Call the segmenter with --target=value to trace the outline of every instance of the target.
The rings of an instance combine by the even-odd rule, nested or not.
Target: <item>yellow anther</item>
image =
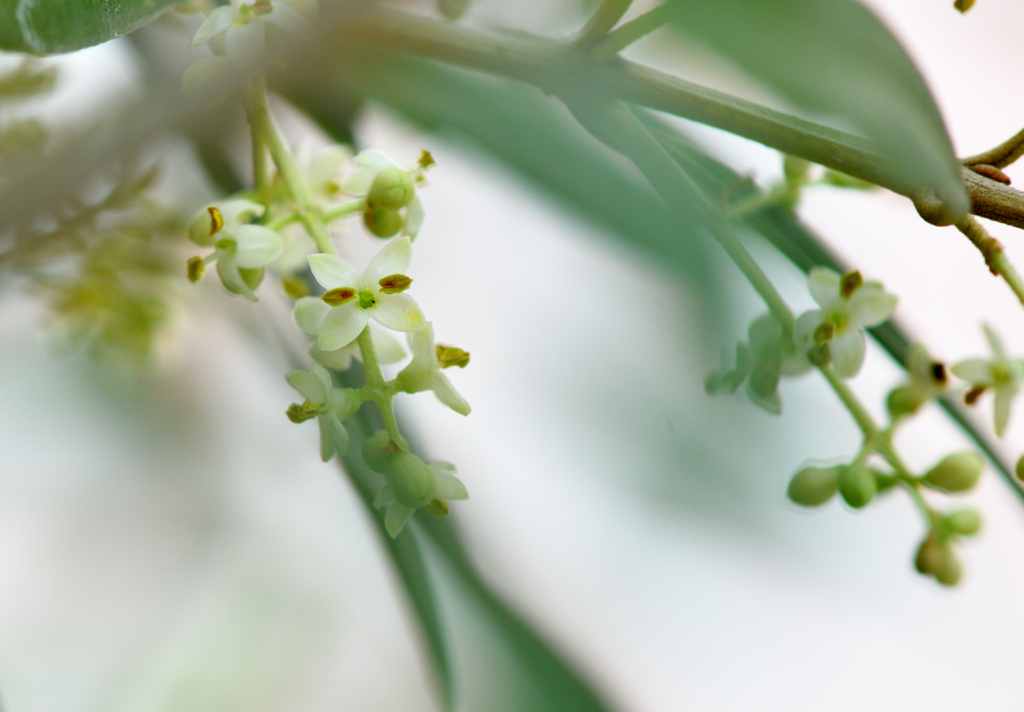
[[[203,258],[199,256],[196,256],[189,259],[187,263],[187,276],[190,282],[197,283],[202,277],[205,270],[205,262]]]
[[[845,299],[849,299],[855,291],[863,285],[863,279],[859,271],[852,271],[842,276],[840,284],[840,290],[841,296]]]
[[[211,226],[210,235],[212,236],[218,233],[224,227],[224,219],[219,209],[215,206],[210,206],[208,209],[211,219]]]
[[[449,507],[447,503],[439,499],[434,499],[424,507],[425,510],[438,517],[443,517],[449,514]]]
[[[437,344],[435,347],[438,360],[442,368],[447,368],[453,366],[457,366],[463,368],[469,363],[470,357],[469,353],[457,347]]]
[[[386,294],[393,294],[403,292],[409,288],[413,280],[405,275],[399,274],[392,274],[379,280],[380,291]]]
[[[356,290],[350,287],[339,287],[328,291],[322,296],[322,300],[330,306],[339,306],[353,299],[356,295]]]

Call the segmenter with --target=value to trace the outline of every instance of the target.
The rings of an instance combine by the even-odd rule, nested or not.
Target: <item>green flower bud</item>
[[[367,204],[377,208],[396,211],[409,205],[415,197],[415,189],[412,176],[410,172],[397,167],[389,167],[381,170],[377,173],[371,185],[367,198]]]
[[[373,206],[368,202],[364,212],[364,223],[369,231],[377,237],[386,238],[391,237],[401,231],[405,223],[404,219],[398,211],[391,209],[386,209]]]
[[[827,502],[836,492],[839,486],[840,471],[844,468],[841,466],[837,466],[825,468],[812,466],[801,469],[791,480],[787,489],[787,495],[792,502],[807,507],[819,506]]]
[[[935,575],[941,564],[943,545],[934,533],[930,533],[922,542],[918,549],[915,559],[915,567],[918,572],[925,575]]]
[[[390,474],[392,461],[395,456],[402,450],[390,437],[386,430],[381,430],[365,440],[362,446],[362,455],[365,462],[372,470],[382,474]]]
[[[937,569],[934,574],[937,581],[946,586],[954,586],[958,584],[962,577],[962,565],[952,548],[947,544],[941,547],[939,560]]]
[[[399,502],[409,507],[420,507],[430,504],[434,497],[436,486],[435,476],[432,470],[416,456],[410,453],[403,451],[395,455],[391,461],[391,481],[395,491],[395,495]]]
[[[889,394],[887,400],[887,406],[890,414],[893,418],[897,418],[915,413],[923,404],[925,400],[917,389],[909,385],[894,388]]]
[[[214,236],[224,227],[224,219],[219,209],[214,206],[202,208],[194,214],[189,223],[189,239],[194,243],[201,246],[211,246],[215,243]]]
[[[868,468],[861,465],[854,465],[843,468],[839,476],[839,490],[842,497],[847,504],[856,509],[866,506],[874,497],[877,491],[877,485],[874,474]]]
[[[950,454],[925,474],[924,478],[926,483],[935,488],[951,492],[962,492],[972,489],[976,484],[983,470],[984,462],[981,456],[974,451]]]
[[[877,492],[880,494],[894,487],[898,482],[898,478],[893,474],[873,469],[871,471],[875,480]]]
[[[981,527],[981,517],[977,511],[969,509],[960,509],[949,513],[942,519],[942,526],[944,530],[952,534],[963,536],[970,536],[977,533]]]
[[[438,0],[438,8],[442,15],[449,20],[457,20],[468,10],[471,0]]]

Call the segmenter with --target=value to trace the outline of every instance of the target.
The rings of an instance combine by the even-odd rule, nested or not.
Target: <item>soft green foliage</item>
[[[42,55],[72,51],[102,43],[125,34],[149,22],[164,10],[180,0],[0,0],[0,48]]]

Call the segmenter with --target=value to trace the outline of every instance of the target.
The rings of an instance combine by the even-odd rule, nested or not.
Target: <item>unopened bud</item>
[[[205,270],[205,262],[203,258],[198,256],[190,258],[187,262],[187,276],[190,282],[195,283],[201,280]]]
[[[309,287],[307,282],[303,279],[294,275],[287,275],[281,278],[281,286],[286,295],[293,299],[298,299],[309,295]]]
[[[969,509],[960,509],[949,513],[943,518],[942,523],[944,529],[950,533],[962,536],[970,536],[977,533],[981,527],[981,518],[977,511]]]
[[[977,483],[982,473],[984,466],[984,460],[980,455],[972,451],[950,454],[925,474],[924,479],[930,486],[950,492],[962,492],[972,489]]]
[[[415,189],[412,176],[409,171],[396,167],[389,167],[379,171],[374,178],[367,196],[367,204],[377,208],[396,211],[409,205],[415,197]]]
[[[911,386],[901,386],[892,390],[887,397],[887,407],[891,416],[895,419],[907,415],[913,414],[923,405],[924,401],[918,389]]]
[[[210,246],[214,244],[214,236],[224,227],[224,219],[219,209],[215,206],[209,206],[196,212],[189,224],[189,239],[194,243],[201,246]]]
[[[377,237],[385,238],[392,237],[402,230],[405,223],[404,218],[397,210],[375,207],[368,203],[364,211],[364,223],[369,231]]]
[[[419,507],[427,505],[433,500],[436,487],[436,482],[434,473],[420,458],[410,453],[403,451],[395,455],[391,463],[390,473],[397,500],[409,507]]]
[[[386,430],[381,430],[363,441],[362,450],[363,459],[372,470],[382,474],[390,474],[391,466],[393,459],[401,450],[398,444],[392,439]]]
[[[457,20],[467,11],[471,0],[438,0],[438,8],[444,17],[450,20]]]
[[[787,489],[787,495],[791,501],[797,504],[808,507],[820,506],[830,500],[838,490],[840,471],[844,468],[837,466],[824,468],[811,466],[801,469],[791,480]]]
[[[934,532],[929,534],[919,547],[915,561],[915,567],[922,574],[934,576],[939,583],[948,586],[956,585],[962,577],[962,567],[955,553],[949,543],[942,540]]]
[[[453,346],[442,345],[438,344],[435,348],[439,363],[442,369],[457,366],[463,368],[470,362],[470,354],[463,350]]]
[[[874,474],[866,467],[862,465],[852,465],[842,469],[839,478],[839,490],[842,497],[847,504],[853,508],[858,509],[867,505],[874,497],[877,491],[877,485]]]

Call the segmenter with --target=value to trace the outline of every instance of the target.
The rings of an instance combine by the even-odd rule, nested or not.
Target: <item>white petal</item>
[[[972,359],[952,366],[951,370],[957,377],[974,385],[992,385],[994,380],[993,377],[991,364],[987,361],[980,359]]]
[[[289,373],[286,377],[287,382],[307,399],[315,403],[323,404],[326,399],[326,393],[320,380],[314,375],[306,370],[296,370]]]
[[[408,207],[406,213],[406,220],[403,234],[407,235],[414,240],[421,229],[425,218],[425,211],[418,195],[413,200]]]
[[[331,451],[327,452],[325,444],[321,440],[321,457],[324,462],[328,461],[335,450],[343,457],[348,451],[350,437],[347,431],[335,414],[330,413],[317,419],[321,425],[321,438],[326,434],[330,437]]]
[[[352,156],[349,150],[341,146],[336,146],[319,155],[311,161],[306,172],[307,179],[310,185],[322,191],[325,184],[329,182],[341,183],[339,174],[342,166]]]
[[[372,285],[375,292],[379,287],[379,280],[385,277],[396,274],[406,275],[412,256],[411,241],[408,237],[398,239],[388,244],[374,256],[363,275],[364,281]]]
[[[328,462],[333,456],[335,449],[333,435],[330,430],[330,425],[326,417],[321,416],[317,418],[320,435],[320,455],[323,462]]]
[[[247,299],[254,302],[258,300],[251,288],[245,283],[240,274],[234,256],[226,254],[224,251],[218,251],[218,256],[216,270],[224,286],[230,292],[242,296]]]
[[[182,77],[181,84],[183,93],[192,100],[207,106],[213,106],[230,97],[234,92],[240,79],[240,75],[231,62],[226,57],[215,57],[199,60],[188,67]]]
[[[309,28],[310,24],[308,20],[294,8],[283,2],[272,2],[273,9],[271,13],[263,18],[266,22],[271,23],[287,33],[292,34],[297,34],[304,31]]]
[[[240,225],[232,231],[231,236],[236,240],[237,246],[236,259],[240,268],[256,268],[265,266],[282,254],[284,250],[284,241],[280,234],[275,231],[260,225]]]
[[[983,330],[986,337],[993,352],[997,357],[1002,358],[1004,357],[1004,351],[1000,340],[994,329],[987,324],[983,324]]]
[[[264,205],[251,201],[243,199],[234,199],[215,204],[221,214],[224,221],[225,227],[231,227],[241,223],[247,222],[254,218],[262,216],[266,209]]]
[[[396,167],[397,165],[393,160],[384,153],[375,149],[368,149],[357,154],[354,160],[358,167],[371,168],[378,170],[390,167]]]
[[[794,326],[794,341],[797,347],[798,351],[803,352],[814,346],[813,337],[814,332],[821,323],[823,319],[823,311],[815,309],[807,311],[800,315],[797,319]]]
[[[808,287],[811,295],[817,304],[826,309],[841,299],[839,291],[840,287],[840,275],[830,269],[822,267],[815,267],[808,273]]]
[[[393,486],[389,483],[382,488],[375,498],[373,504],[374,508],[378,509],[394,501],[396,497]]]
[[[425,322],[424,316],[413,298],[404,293],[390,295],[381,293],[376,295],[377,302],[375,306],[368,311],[375,320],[383,326],[394,330],[408,332],[420,329]]]
[[[877,326],[888,319],[895,309],[898,299],[895,295],[886,293],[879,284],[878,288],[872,288],[870,284],[865,284],[853,294],[848,303],[847,312],[853,326],[870,327]]]
[[[259,63],[262,57],[264,44],[264,27],[260,18],[255,18],[243,25],[230,27],[225,34],[226,50],[228,57],[238,70],[244,71]]]
[[[397,537],[413,514],[415,510],[397,501],[393,501],[389,506],[385,518],[385,527],[390,536],[393,538]]]
[[[841,378],[850,378],[857,374],[864,360],[866,349],[865,337],[862,331],[858,329],[849,329],[843,333],[836,336],[829,342],[829,349],[833,366],[836,374]]]
[[[405,350],[399,342],[388,332],[375,328],[371,328],[371,335],[379,363],[383,365],[390,365],[402,361],[406,356]]]
[[[308,260],[312,273],[319,283],[327,290],[343,287],[355,287],[360,279],[360,272],[347,261],[340,257],[321,253],[308,255]]]
[[[434,374],[433,390],[440,401],[456,412],[465,416],[469,415],[471,411],[471,407],[454,388],[445,374],[439,371]]]
[[[756,354],[760,354],[768,350],[774,351],[779,349],[779,338],[781,334],[781,326],[776,318],[770,314],[763,314],[752,322],[748,329],[748,339],[751,351]]]
[[[232,26],[237,15],[236,9],[229,5],[219,7],[212,11],[200,26],[194,36],[191,42],[191,46],[195,46],[206,43],[212,37],[226,30]]]
[[[464,485],[458,478],[451,474],[444,472],[439,473],[435,472],[436,487],[435,494],[435,498],[445,500],[463,500],[468,499],[468,493]]]
[[[324,320],[331,307],[318,297],[302,297],[296,301],[293,313],[293,320],[303,333],[310,336],[317,336]]]
[[[327,403],[326,394],[329,394],[333,388],[333,381],[328,371],[322,366],[318,364],[313,364],[309,370],[312,375],[318,379],[325,394],[325,399],[318,402]]]
[[[333,351],[323,351],[315,344],[311,345],[309,351],[309,355],[318,363],[327,368],[338,371],[345,371],[351,366],[351,362],[353,357],[358,350],[357,346],[353,343],[346,347]]]
[[[420,367],[433,371],[440,368],[435,346],[434,333],[431,322],[426,322],[423,327],[408,334],[407,339],[415,361]]]
[[[996,435],[1001,437],[1007,425],[1013,396],[1013,391],[1005,388],[996,388],[995,393],[994,406],[995,412],[994,416],[995,422],[994,421]]]
[[[376,168],[358,168],[346,176],[343,181],[342,188],[344,193],[353,196],[362,196],[367,194],[378,171]]]
[[[333,351],[346,346],[356,339],[361,332],[366,326],[368,319],[367,311],[359,308],[354,301],[331,309],[326,316],[319,332],[317,346],[324,351]]]

